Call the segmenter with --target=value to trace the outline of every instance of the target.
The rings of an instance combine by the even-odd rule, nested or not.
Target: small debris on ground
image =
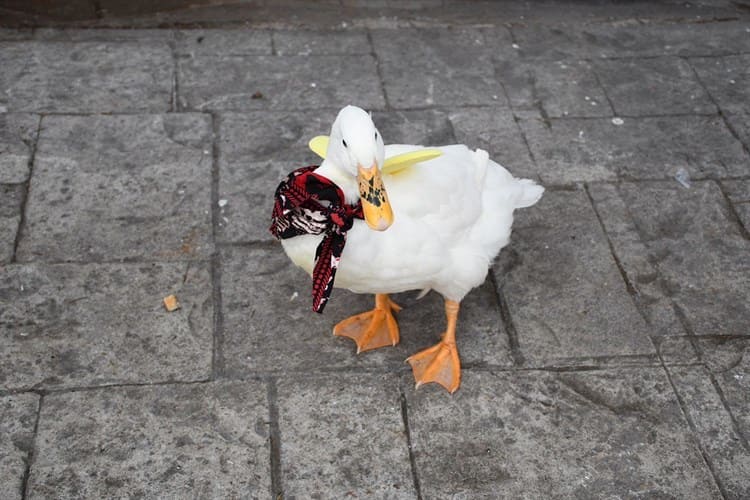
[[[218,202],[218,206],[222,208],[227,205],[228,201],[229,200],[224,199],[220,199]]]
[[[614,117],[611,121],[614,125],[622,125],[624,124],[624,120],[623,119],[618,117]]]
[[[176,295],[170,295],[163,298],[163,303],[165,308],[168,312],[172,312],[181,308],[181,306],[177,299]]]
[[[251,98],[254,99],[261,99],[264,97],[262,93],[263,92],[257,91],[251,95]]]
[[[686,188],[690,188],[691,186],[690,177],[688,171],[684,167],[680,167],[677,171],[674,176],[675,180],[679,183]]]

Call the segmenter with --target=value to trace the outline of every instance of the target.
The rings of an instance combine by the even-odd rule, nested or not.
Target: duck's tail
[[[518,198],[515,204],[515,208],[524,208],[529,207],[538,202],[544,192],[544,188],[533,181],[529,179],[516,179],[517,184],[521,187]]]

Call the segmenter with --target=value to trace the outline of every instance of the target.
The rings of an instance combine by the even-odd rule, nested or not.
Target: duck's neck
[[[338,186],[344,193],[346,203],[351,204],[356,204],[359,199],[359,192],[357,180],[350,174],[336,166],[330,161],[324,160],[320,166],[315,171],[315,173],[327,178]]]

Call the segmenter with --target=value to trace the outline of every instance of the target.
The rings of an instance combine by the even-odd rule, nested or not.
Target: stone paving
[[[577,498],[750,498],[750,11],[743,2],[547,3],[538,12],[526,5],[422,0],[404,5],[383,1],[369,14],[347,0],[334,23],[273,20],[221,25],[222,9],[211,28],[181,26],[213,11],[172,12],[149,22],[104,21],[84,28],[0,28],[0,498]],[[336,320],[371,307],[372,298],[337,290],[322,317],[309,311],[309,278],[291,264],[267,232],[273,190],[286,171],[316,161],[305,145],[313,135],[327,133],[337,109],[350,102],[370,109],[386,141],[434,145],[458,142],[485,149],[517,175],[538,179],[548,190],[538,205],[518,212],[511,243],[495,261],[486,282],[464,300],[457,337],[464,366],[462,388],[453,396],[432,385],[415,390],[406,357],[436,341],[444,323],[441,298],[434,293],[417,302],[415,293],[399,295],[402,341],[398,346],[356,356],[353,342],[329,335]],[[161,298],[176,293],[182,309],[166,313]]]

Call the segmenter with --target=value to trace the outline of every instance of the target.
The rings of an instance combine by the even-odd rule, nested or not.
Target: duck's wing
[[[394,155],[385,159],[384,164],[381,170],[383,174],[393,175],[405,169],[418,163],[424,162],[441,156],[442,152],[438,149],[423,148],[419,145],[412,148],[418,148]],[[329,136],[317,136],[310,140],[309,145],[310,149],[319,156],[324,159],[327,151],[329,140]]]
[[[452,237],[459,237],[479,217],[482,206],[481,198],[483,175],[486,170],[487,158],[469,150],[466,146],[460,145],[439,147],[443,154],[427,163],[419,163],[397,175],[384,175],[383,179],[389,198],[397,216],[407,216],[431,227],[436,234]],[[414,147],[406,145],[387,145],[386,154],[399,154],[407,148]]]
[[[328,147],[329,141],[329,137],[322,135],[314,137],[310,140],[308,145],[311,150],[316,154],[323,159],[325,159],[326,153]]]

